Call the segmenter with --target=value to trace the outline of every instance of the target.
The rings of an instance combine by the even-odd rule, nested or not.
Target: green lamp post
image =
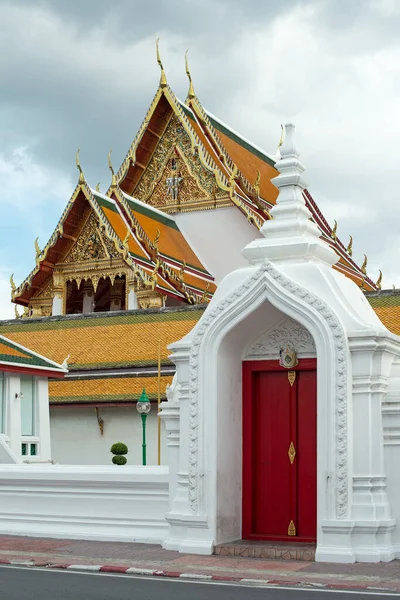
[[[142,465],[146,465],[146,421],[147,417],[151,410],[151,404],[147,394],[145,388],[143,388],[141,395],[137,402],[136,408],[141,417],[142,421]]]

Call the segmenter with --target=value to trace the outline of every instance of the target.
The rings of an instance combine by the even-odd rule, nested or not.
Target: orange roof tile
[[[400,335],[400,294],[398,290],[390,291],[374,292],[370,294],[366,294],[367,299],[386,328],[396,335]]]
[[[150,377],[113,377],[90,379],[84,379],[53,381],[49,383],[50,404],[71,403],[99,403],[122,402],[136,402],[143,388],[145,388],[150,400],[156,400],[158,395],[158,379],[155,375]],[[161,400],[166,399],[166,386],[172,382],[172,375],[162,375],[160,379]]]
[[[18,343],[29,344],[33,351],[47,354],[53,361],[62,362],[69,354],[68,365],[70,370],[108,368],[130,366],[144,366],[157,363],[158,342],[161,341],[161,356],[163,364],[169,364],[167,346],[173,342],[179,340],[191,330],[204,312],[198,307],[188,309],[165,309],[161,311],[129,311],[116,315],[111,312],[67,317],[53,317],[0,324],[0,332]]]
[[[133,198],[125,195],[131,210],[150,239],[155,240],[158,229],[160,232],[158,246],[160,253],[177,260],[181,262],[184,261],[188,264],[203,271],[207,272],[205,268],[184,237],[174,219],[168,216],[164,216],[150,207],[145,206]]]

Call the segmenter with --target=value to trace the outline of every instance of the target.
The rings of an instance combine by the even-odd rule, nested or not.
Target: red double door
[[[303,359],[295,369],[289,370],[280,367],[278,361],[243,362],[243,514],[242,535],[243,539],[266,539],[282,541],[316,541],[316,459],[317,430],[316,359]]]

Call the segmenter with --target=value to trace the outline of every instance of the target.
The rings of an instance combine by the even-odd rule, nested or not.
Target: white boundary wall
[[[32,465],[0,465],[0,534],[111,541],[162,543],[167,533],[165,514],[168,509],[168,487],[169,471],[167,467],[90,466]]]

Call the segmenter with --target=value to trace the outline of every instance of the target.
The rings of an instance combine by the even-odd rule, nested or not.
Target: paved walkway
[[[258,558],[249,558],[225,556],[206,556],[183,554],[177,552],[164,550],[156,545],[110,542],[84,541],[6,536],[0,536],[0,564],[26,564],[32,566],[59,568],[74,568],[98,571],[121,572],[172,577],[198,578],[233,581],[263,580],[270,583],[292,585],[309,585],[317,587],[354,588],[389,590],[400,592],[400,560],[387,563],[370,564],[360,563],[349,565],[301,561],[269,560]]]

